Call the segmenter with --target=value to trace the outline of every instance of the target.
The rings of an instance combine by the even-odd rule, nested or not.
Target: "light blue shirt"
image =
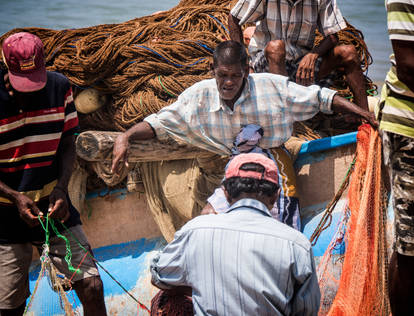
[[[279,147],[291,137],[294,122],[310,119],[320,111],[327,113],[332,113],[331,108],[332,100],[336,92],[316,85],[305,87],[289,81],[287,77],[267,73],[249,74],[241,95],[235,103],[233,111],[223,103],[220,98],[215,79],[204,80],[197,83],[184,91],[174,103],[161,109],[158,113],[148,116],[144,120],[154,128],[157,138],[163,140],[171,137],[200,148],[219,154],[226,155],[230,154],[233,143],[241,128],[249,124],[255,124],[263,127],[264,133],[259,145],[264,149]]]
[[[176,232],[174,240],[166,246],[162,253],[155,257],[151,265],[152,281],[160,288],[169,289],[175,286],[191,286],[195,315],[317,315],[320,301],[320,292],[310,243],[303,234],[272,218],[266,206],[257,200],[243,199],[232,205],[226,213],[199,216],[190,221]]]

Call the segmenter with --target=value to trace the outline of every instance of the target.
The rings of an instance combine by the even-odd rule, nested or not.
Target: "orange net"
[[[381,168],[381,140],[377,131],[373,130],[369,125],[364,125],[359,128],[357,139],[357,152],[356,161],[348,192],[348,205],[344,212],[343,221],[339,224],[337,232],[321,261],[318,268],[322,298],[321,303],[320,315],[389,315],[390,311],[387,293],[387,282],[386,273],[388,258],[387,254],[386,229],[386,195],[383,183]],[[344,237],[346,241],[346,251],[344,257],[335,257],[332,252],[336,245],[341,242]]]

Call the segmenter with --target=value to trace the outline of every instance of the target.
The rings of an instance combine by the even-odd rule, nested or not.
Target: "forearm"
[[[320,42],[318,46],[314,47],[311,52],[317,54],[318,56],[322,56],[329,52],[329,51],[337,45],[338,41],[337,35],[335,34],[331,34],[326,37]]]
[[[351,113],[361,117],[365,119],[367,118],[368,112],[351,102],[346,99],[335,94],[332,101],[332,110],[337,113]]]
[[[155,134],[153,129],[150,124],[144,121],[135,125],[128,130],[124,133],[125,137],[127,137],[129,141],[134,140],[144,140],[151,139],[155,137]]]
[[[70,135],[63,138],[60,143],[57,154],[58,176],[58,182],[56,186],[60,188],[66,192],[67,190],[68,184],[73,171],[73,168],[76,156],[75,145],[75,135]]]
[[[4,183],[5,182],[0,181],[0,196],[6,198],[14,203],[15,203],[17,196],[17,195],[21,194],[19,192],[14,190]]]
[[[244,45],[243,38],[243,34],[241,28],[241,27],[239,24],[240,20],[236,18],[230,13],[229,12],[228,19],[228,25],[230,37],[231,40],[236,41]]]

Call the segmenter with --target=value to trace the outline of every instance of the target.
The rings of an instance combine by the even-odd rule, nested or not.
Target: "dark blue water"
[[[118,23],[141,16],[150,14],[156,11],[168,9],[178,4],[179,0],[156,0],[152,1],[144,0],[0,0],[0,35],[15,27],[41,27],[57,29],[76,28],[108,23]],[[386,30],[386,18],[383,0],[336,0],[343,14],[354,26],[363,31],[369,49],[374,59],[374,64],[370,67],[368,75],[374,81],[379,82],[383,81],[388,67],[388,57],[391,51],[391,47]]]

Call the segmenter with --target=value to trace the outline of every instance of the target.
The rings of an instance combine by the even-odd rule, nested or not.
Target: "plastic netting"
[[[67,287],[67,280],[64,276],[60,274],[51,261],[48,255],[48,246],[46,244],[41,257],[41,269],[32,294],[26,307],[24,315],[33,316],[47,316],[58,315],[73,316],[77,315],[74,311],[71,303],[70,303],[65,291],[65,287]]]
[[[319,315],[389,315],[390,311],[387,293],[387,276],[386,272],[388,259],[386,233],[386,192],[383,185],[381,155],[381,140],[377,131],[373,130],[369,125],[364,125],[359,128],[357,139],[357,155],[354,169],[351,179],[348,194],[348,204],[343,212],[343,216],[336,233],[325,253],[318,267],[319,282],[322,296]],[[344,256],[332,255],[333,249],[344,240],[346,244],[346,251]]]

